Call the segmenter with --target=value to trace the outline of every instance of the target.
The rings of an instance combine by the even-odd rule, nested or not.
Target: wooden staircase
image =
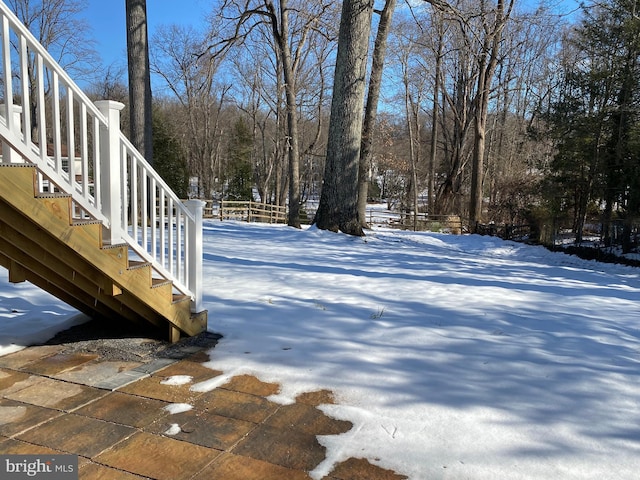
[[[205,202],[180,200],[120,131],[119,112],[125,105],[107,100],[93,103],[69,77],[4,3],[0,0],[0,263],[8,269],[10,282],[29,281],[90,316],[150,323],[164,330],[172,342],[184,335],[193,336],[207,329],[207,313],[202,304],[202,209]]]
[[[172,341],[178,340],[181,331],[188,336],[196,335],[206,329],[207,316],[206,311],[193,315],[190,310],[190,297],[174,292],[172,281],[154,275],[151,263],[131,259],[128,244],[104,245],[102,241],[102,223],[97,221],[80,221],[72,219],[71,210],[72,206],[71,197],[65,194],[39,194],[36,190],[36,167],[26,164],[6,165],[0,164],[0,263],[9,270],[9,281],[14,282],[29,281],[90,316],[98,316],[105,319],[120,318],[135,322],[148,322],[165,329]]]

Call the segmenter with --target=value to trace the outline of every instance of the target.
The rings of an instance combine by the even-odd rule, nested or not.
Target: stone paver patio
[[[79,454],[79,478],[83,480],[140,479],[176,480],[302,480],[311,478],[307,474],[325,459],[326,452],[316,435],[335,435],[351,430],[351,423],[330,418],[317,408],[319,404],[332,402],[332,393],[324,391],[302,394],[293,405],[276,404],[268,399],[280,387],[246,375],[231,378],[227,383],[207,392],[193,392],[189,386],[222,374],[201,364],[209,359],[206,351],[214,346],[219,336],[205,334],[195,342],[187,341],[160,351],[152,349],[146,355],[115,355],[109,345],[113,344],[130,353],[137,346],[144,350],[147,344],[144,338],[100,340],[97,347],[82,348],[82,341],[63,339],[50,345],[34,346],[0,358],[0,454]],[[399,480],[405,477],[376,466],[365,459],[352,458],[336,466],[326,480]],[[173,414],[169,405],[188,404],[192,409]],[[166,382],[179,377],[185,382]]]

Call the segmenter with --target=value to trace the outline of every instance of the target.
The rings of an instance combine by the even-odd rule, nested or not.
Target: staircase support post
[[[202,228],[203,212],[206,202],[199,200],[188,200],[184,204],[194,217],[193,223],[190,222],[189,227],[188,252],[189,250],[188,263],[188,286],[194,296],[191,306],[192,313],[198,313],[203,311],[202,293],[202,260],[203,254],[202,237],[203,239]]]
[[[100,128],[100,192],[103,211],[110,222],[110,227],[103,237],[105,243],[113,245],[123,242],[123,222],[123,189],[127,186],[122,184],[122,172],[120,142],[120,112],[124,107],[123,103],[107,100],[94,102],[96,106],[107,119],[107,125]]]

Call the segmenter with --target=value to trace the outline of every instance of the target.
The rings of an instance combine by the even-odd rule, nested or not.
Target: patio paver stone
[[[197,383],[219,376],[222,372],[214,370],[203,365],[186,360],[182,360],[174,363],[153,373],[153,376],[159,376],[165,378],[184,375],[192,377],[191,385]]]
[[[351,458],[339,464],[338,464],[325,480],[368,480],[372,479],[381,480],[407,480],[406,476],[397,474],[390,470],[382,468],[372,464],[367,459],[361,459]]]
[[[255,423],[260,423],[273,414],[281,406],[260,396],[218,388],[204,394],[198,398],[194,404],[194,409],[198,410],[202,409],[221,416],[239,419]]]
[[[335,435],[347,432],[354,426],[351,422],[334,419],[326,415],[318,409],[309,405],[296,403],[283,406],[265,421],[265,425],[281,428],[291,428],[312,435]]]
[[[61,351],[64,347],[61,345],[43,345],[39,346],[33,346],[13,353],[5,356],[0,357],[0,368],[20,369],[35,361],[39,361],[49,356],[54,355]]]
[[[200,471],[218,456],[222,452],[186,442],[144,432],[139,432],[95,458],[94,461],[111,467],[160,480],[184,480],[189,479]]]
[[[163,409],[170,403],[159,400],[130,395],[119,392],[113,392],[75,411],[74,413],[106,421],[138,428],[142,428],[147,426],[156,421],[168,413]]]
[[[262,424],[250,433],[237,447],[233,449],[232,453],[253,458],[296,470],[311,471],[326,458],[326,449],[318,441],[315,435],[308,434],[292,428],[282,429]]]
[[[296,403],[301,403],[314,406],[318,406],[324,404],[335,404],[334,396],[332,392],[328,390],[317,390],[319,391],[307,392],[302,393],[296,397]]]
[[[0,450],[3,454],[36,455],[59,454],[64,453],[59,450],[14,439],[5,439],[4,441],[0,441]]]
[[[174,385],[168,385],[160,383],[165,379],[161,376],[152,376],[143,378],[133,383],[131,383],[117,390],[124,393],[136,395],[144,397],[151,398],[173,403],[191,403],[203,393],[197,392],[190,391],[190,384]]]
[[[90,462],[79,468],[79,478],[83,480],[143,480],[144,477],[101,465]]]
[[[228,453],[224,453],[216,459],[192,480],[310,480],[311,478],[307,473],[297,470],[290,469],[271,463]]]
[[[276,384],[263,382],[255,377],[250,375],[239,375],[231,378],[230,381],[220,387],[225,389],[265,397],[279,393],[280,386]]]
[[[194,444],[225,451],[231,448],[257,426],[253,423],[195,410],[185,412],[165,417],[146,430],[159,434],[165,434],[174,423],[181,427],[178,433],[171,435],[172,438],[187,441]]]
[[[43,377],[31,377],[27,381],[34,379],[28,386],[11,393],[7,394],[3,392],[3,396],[10,399],[39,406],[59,409],[68,411],[76,408],[98,398],[107,392],[86,386]],[[13,386],[18,388],[18,383]]]
[[[60,353],[46,357],[38,361],[32,362],[24,366],[23,370],[33,374],[48,376],[52,376],[72,369],[92,361],[98,358],[98,355],[94,354],[68,354]]]
[[[67,414],[55,418],[35,429],[30,430],[18,436],[18,439],[35,444],[91,458],[108,449],[119,442],[135,433],[135,429],[127,426],[118,425],[87,417],[73,414]]]
[[[123,372],[127,372],[141,365],[139,362],[106,361],[104,362],[94,362],[83,364],[75,368],[59,373],[50,376],[54,378],[70,382],[74,382],[96,387],[98,387],[115,378],[121,376]]]
[[[0,369],[0,395],[2,395],[5,389],[8,393],[8,389],[18,382],[22,382],[28,379],[30,376],[29,374],[24,372],[16,371],[5,369]]]
[[[0,435],[8,437],[14,436],[62,414],[63,413],[56,410],[23,403],[8,399],[4,399],[0,398]]]

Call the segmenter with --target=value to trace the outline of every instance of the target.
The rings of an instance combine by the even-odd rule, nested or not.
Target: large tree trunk
[[[289,204],[288,225],[297,228],[301,228],[300,217],[300,205],[299,142],[296,93],[296,81],[291,51],[289,44],[289,26],[287,1],[280,1],[280,13],[281,29],[280,34],[274,33],[278,41],[282,57],[283,72],[285,87],[288,139],[287,138],[289,183]]]
[[[139,152],[151,163],[153,159],[152,142],[152,121],[151,116],[152,108],[147,23],[146,0],[126,0],[126,18],[129,88],[130,127],[131,131],[130,140]]]
[[[435,49],[435,54],[436,60],[434,74],[434,84],[432,110],[432,115],[431,136],[428,169],[428,199],[427,212],[432,215],[436,213],[436,167],[438,150],[437,146],[439,131],[438,126],[439,120],[439,111],[440,105],[439,101],[441,81],[441,74],[444,45],[444,23],[442,15],[438,10],[434,8],[433,13],[433,17],[436,22],[437,32],[437,45]]]
[[[474,120],[474,144],[472,160],[472,168],[470,197],[469,210],[469,225],[472,232],[476,231],[477,226],[482,220],[483,189],[484,165],[484,158],[486,127],[486,108],[483,104],[483,101],[478,98],[476,116]]]
[[[413,227],[415,231],[417,228],[417,222],[419,211],[419,189],[417,168],[421,154],[420,143],[421,132],[420,132],[418,106],[416,105],[412,105],[412,115],[409,121],[414,123],[413,128],[411,128],[410,139],[411,145],[410,149],[411,163],[411,181],[412,185],[411,196],[413,219]]]
[[[408,72],[405,70],[403,81],[405,90],[405,108],[407,127],[409,138],[410,176],[410,185],[407,193],[406,210],[412,212],[413,229],[416,230],[417,226],[418,204],[418,189],[417,172],[419,135],[418,114],[418,107],[413,99],[409,89],[409,83]]]
[[[437,159],[437,148],[439,113],[439,104],[438,100],[440,85],[440,75],[442,43],[440,39],[439,48],[439,52],[436,61],[435,73],[434,94],[432,110],[432,115],[431,138],[428,168],[428,203],[427,208],[428,213],[433,215],[436,212],[435,203],[436,196],[435,191],[436,167]]]
[[[487,120],[491,85],[498,61],[499,48],[502,40],[502,32],[510,14],[514,0],[510,0],[506,14],[504,0],[498,0],[494,12],[482,12],[484,22],[488,22],[489,17],[494,20],[493,26],[485,23],[485,37],[480,55],[478,74],[478,87],[476,92],[474,146],[472,161],[472,172],[469,211],[469,225],[471,230],[475,231],[477,224],[482,221],[484,165]]]
[[[385,5],[381,13],[372,58],[372,66],[363,125],[358,180],[358,215],[363,228],[368,228],[366,220],[366,210],[368,194],[369,176],[369,168],[372,162],[372,149],[373,139],[372,135],[376,124],[378,106],[385,58],[386,54],[388,33],[396,4],[396,0],[386,0]]]
[[[316,214],[315,222],[318,228],[360,236],[364,235],[357,209],[358,191],[358,174],[362,132],[363,111],[369,36],[371,28],[373,8],[373,0],[344,0],[342,8],[334,83],[323,186],[319,207]]]

